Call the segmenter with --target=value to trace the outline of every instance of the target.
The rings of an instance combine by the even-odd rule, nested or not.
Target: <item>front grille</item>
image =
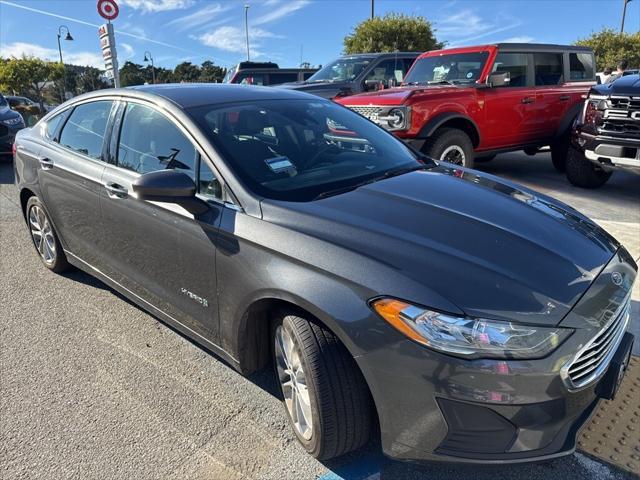
[[[349,108],[363,116],[364,116],[370,119],[373,118],[377,118],[377,117],[381,111],[381,108],[376,106],[348,106]]]
[[[574,389],[583,387],[590,383],[601,375],[605,370],[613,353],[624,333],[628,321],[630,301],[628,298],[622,305],[617,312],[611,312],[612,318],[598,333],[575,357],[566,370],[566,375],[570,387]]]
[[[607,100],[607,107],[604,113],[603,123],[599,129],[599,133],[604,135],[628,137],[640,139],[640,118],[633,118],[634,112],[640,112],[640,97],[617,96],[613,96]]]

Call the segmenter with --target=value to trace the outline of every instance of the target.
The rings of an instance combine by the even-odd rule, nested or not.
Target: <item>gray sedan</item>
[[[90,93],[63,104],[16,138],[15,173],[26,224],[44,266],[57,273],[73,266],[87,271],[246,374],[273,363],[284,403],[299,442],[314,457],[328,459],[358,448],[379,430],[385,454],[400,459],[493,463],[535,461],[573,452],[576,434],[602,398],[613,398],[625,370],[634,337],[627,332],[629,299],[638,268],[626,250],[601,228],[565,204],[496,177],[425,158],[361,116],[327,100],[294,91],[231,85],[164,85]]]

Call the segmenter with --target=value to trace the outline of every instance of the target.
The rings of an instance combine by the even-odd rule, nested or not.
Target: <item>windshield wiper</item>
[[[351,191],[356,189],[370,182],[370,181],[358,184],[345,187],[342,187],[335,189],[322,192],[315,197],[314,196],[314,200],[317,200],[337,195]]]
[[[420,170],[424,170],[433,167],[434,165],[421,164],[423,165],[414,165],[407,167],[403,167],[395,169],[390,170],[386,172],[382,176],[377,178],[376,180],[380,180],[389,178]]]
[[[429,81],[428,84],[431,85],[445,84],[450,85],[456,85],[455,81],[445,80],[439,80],[437,81]]]

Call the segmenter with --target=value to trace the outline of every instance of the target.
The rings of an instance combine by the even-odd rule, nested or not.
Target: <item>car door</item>
[[[565,90],[563,52],[538,52],[533,54],[534,64],[535,103],[534,108],[535,128],[536,136],[541,139],[550,138],[554,135],[570,103],[571,95]]]
[[[103,257],[99,247],[101,234],[99,212],[99,198],[102,187],[102,175],[106,167],[104,141],[112,114],[113,100],[98,100],[80,104],[50,120],[49,124],[65,120],[61,130],[54,138],[49,139],[39,153],[39,183],[44,203],[68,253],[98,268],[102,265]]]
[[[518,145],[525,145],[535,140],[535,121],[531,113],[535,107],[536,95],[532,82],[530,64],[530,55],[525,53],[505,52],[498,52],[490,73],[510,73],[510,82],[506,86],[492,87],[477,90],[480,102],[484,105],[484,120],[486,128],[482,131],[482,148],[493,149]]]
[[[131,292],[195,332],[213,341],[217,335],[217,314],[215,260],[215,240],[223,203],[216,202],[215,195],[220,189],[205,187],[217,183],[217,177],[204,161],[185,129],[174,119],[150,105],[130,102],[123,107],[116,123],[110,149],[112,162],[104,171],[101,204],[104,249],[109,258],[108,275]],[[208,210],[197,217],[176,204],[145,201],[137,199],[131,185],[143,174],[170,168],[180,170],[197,182],[199,174],[206,180],[199,195],[209,204]]]

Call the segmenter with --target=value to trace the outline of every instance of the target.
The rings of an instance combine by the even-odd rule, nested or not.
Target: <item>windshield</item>
[[[474,52],[472,53],[464,53],[424,57],[417,60],[405,78],[403,83],[407,85],[414,84],[427,84],[450,83],[456,84],[463,83],[475,83],[479,78],[487,60],[488,56],[488,52]]]
[[[308,79],[308,82],[318,82],[327,81],[332,82],[351,81],[355,80],[360,73],[372,62],[372,57],[347,57],[341,58],[333,62],[326,65]]]
[[[308,201],[352,188],[413,169],[425,166],[402,142],[352,111],[328,101],[309,99],[295,100],[287,99],[244,102],[228,106],[208,106],[191,109],[190,113],[207,133],[222,156],[240,180],[259,196],[289,201]]]
[[[5,97],[1,94],[0,95],[0,107],[8,106],[7,105],[7,101]]]
[[[230,83],[233,77],[237,70],[237,66],[233,66],[233,67],[228,69],[223,79],[223,83]]]

